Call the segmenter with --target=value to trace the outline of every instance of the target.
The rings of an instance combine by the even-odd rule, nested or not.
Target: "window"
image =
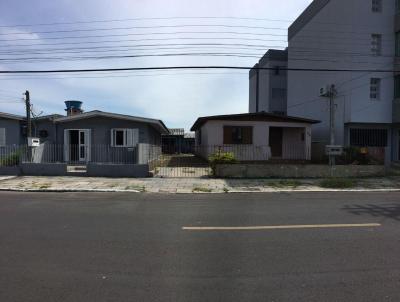
[[[396,11],[399,12],[400,10],[400,0],[396,0]]]
[[[202,133],[200,128],[196,133],[198,145],[201,145],[202,143]]]
[[[380,56],[381,55],[382,47],[382,35],[378,34],[372,34],[371,37],[371,51],[372,55],[376,56]]]
[[[111,146],[116,147],[134,147],[138,143],[139,137],[139,133],[138,129],[112,129],[111,132]]]
[[[252,144],[253,138],[253,127],[249,126],[224,126],[223,131],[223,143],[226,144]]]
[[[5,147],[6,145],[6,129],[4,128],[0,128],[0,147]]]
[[[380,87],[381,79],[377,78],[371,78],[370,81],[370,99],[373,100],[379,100],[380,96]]]
[[[382,12],[382,0],[372,0],[372,12],[377,13]]]
[[[396,31],[395,38],[395,56],[400,57],[400,31],[398,31],[397,33]]]
[[[388,133],[386,129],[360,129],[354,128],[350,130],[350,146],[367,147],[387,147]]]

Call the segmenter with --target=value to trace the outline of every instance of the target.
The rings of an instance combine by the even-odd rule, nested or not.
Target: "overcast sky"
[[[268,48],[284,48],[286,44],[286,28],[304,9],[312,0],[179,0],[112,0],[1,0],[0,5],[0,70],[108,68],[193,65],[220,65],[253,66]],[[161,119],[171,128],[178,127],[188,130],[198,116],[248,112],[248,72],[228,70],[183,71],[160,71],[77,74],[0,76],[0,111],[24,114],[24,105],[21,101],[23,92],[28,88],[36,112],[64,114],[64,101],[70,99],[83,100],[83,109],[88,111],[93,109]],[[146,55],[145,57],[127,58],[114,58],[128,55]],[[71,23],[67,24],[38,25],[45,23]],[[244,19],[237,18],[258,18],[264,20]],[[174,53],[186,55],[169,56]],[[196,57],[189,54],[202,53]],[[81,59],[89,55],[92,59]]]

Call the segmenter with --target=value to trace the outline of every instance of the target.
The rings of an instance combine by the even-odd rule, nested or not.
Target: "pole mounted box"
[[[40,145],[40,138],[32,137],[28,137],[27,139],[27,143],[29,147],[39,147]]]
[[[326,155],[333,156],[339,156],[343,154],[343,146],[337,145],[327,145],[325,149]]]

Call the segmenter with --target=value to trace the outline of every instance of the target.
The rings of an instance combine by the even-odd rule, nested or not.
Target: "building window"
[[[379,100],[380,98],[380,89],[381,79],[377,78],[371,78],[370,81],[370,99],[373,100]]]
[[[226,144],[252,144],[253,142],[253,127],[249,126],[224,126],[223,129],[223,143]]]
[[[396,31],[395,40],[395,55],[398,57],[400,57],[400,31],[398,31],[397,33]]]
[[[388,139],[388,131],[385,129],[362,129],[354,128],[350,130],[350,146],[367,147],[386,147]]]
[[[380,56],[382,51],[382,35],[378,34],[372,34],[371,37],[371,51],[372,55],[376,56]]]
[[[394,81],[395,90],[394,92],[395,98],[400,98],[400,75],[396,75],[398,76],[395,76]]]
[[[400,0],[396,0],[396,11],[399,12],[400,10]]]
[[[135,147],[138,142],[139,134],[138,129],[111,129],[111,146],[116,147]]]
[[[202,145],[202,132],[200,128],[197,132],[196,131],[198,145]]]
[[[0,128],[0,147],[5,147],[6,145],[6,129],[4,128]]]
[[[382,12],[382,0],[372,0],[372,12],[377,13]]]

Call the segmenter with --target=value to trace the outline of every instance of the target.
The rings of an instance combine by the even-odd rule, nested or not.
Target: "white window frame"
[[[0,128],[0,135],[3,137],[0,137],[0,147],[5,147],[6,145],[6,128]]]
[[[379,78],[370,78],[370,99],[375,101],[379,101],[380,99],[381,81],[381,79]]]
[[[111,145],[112,147],[121,148],[134,147],[138,144],[139,133],[138,129],[120,128],[112,128],[111,131]],[[123,145],[116,145],[116,132],[118,131],[122,131],[123,133]]]
[[[383,1],[381,0],[371,0],[371,2],[372,8],[371,8],[373,13],[381,13],[383,10]]]
[[[374,56],[381,56],[382,52],[382,35],[380,34],[371,34],[371,54]]]

